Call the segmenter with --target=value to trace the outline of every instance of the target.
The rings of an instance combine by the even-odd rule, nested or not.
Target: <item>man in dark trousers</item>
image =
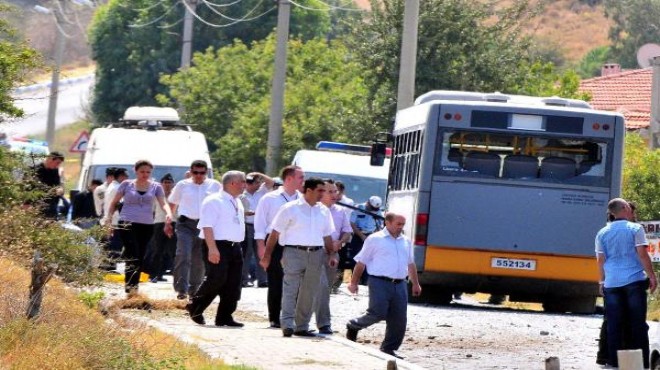
[[[80,192],[75,195],[72,200],[72,219],[75,224],[83,229],[87,229],[97,224],[99,215],[96,212],[93,194],[97,187],[104,183],[98,179],[94,179],[86,190]]]
[[[346,338],[355,342],[359,330],[366,328],[382,320],[386,320],[386,328],[385,337],[381,345],[380,351],[398,358],[403,358],[394,352],[402,345],[407,323],[407,303],[408,299],[406,280],[407,276],[412,282],[412,296],[419,296],[421,291],[412,249],[411,241],[402,232],[406,221],[404,216],[389,212],[385,217],[385,229],[372,234],[365,240],[363,248],[355,258],[357,263],[348,289],[352,293],[358,293],[358,282],[366,267],[370,271],[370,277],[368,281],[369,293],[369,306],[365,315],[351,320],[347,324]]]
[[[215,326],[243,327],[243,324],[235,321],[232,316],[240,299],[243,258],[242,257],[241,243],[245,237],[244,207],[238,198],[244,191],[246,184],[245,173],[238,171],[227,171],[222,178],[223,191],[207,196],[202,202],[198,227],[201,231],[200,236],[204,238],[207,249],[208,261],[208,270],[204,281],[186,308],[193,321],[198,324],[205,325],[205,320],[202,314],[218,295],[220,299],[215,320]]]
[[[58,203],[60,198],[56,194],[56,188],[62,185],[61,171],[60,166],[64,161],[64,156],[60,153],[54,151],[47,155],[44,161],[36,166],[34,170],[35,177],[39,184],[41,190],[45,191],[46,195],[39,206],[41,207],[41,212],[44,217],[56,219],[58,215]]]

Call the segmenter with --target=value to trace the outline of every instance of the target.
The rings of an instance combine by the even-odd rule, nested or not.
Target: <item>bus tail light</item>
[[[427,244],[428,219],[428,213],[417,213],[416,224],[414,243],[415,245],[424,246]]]

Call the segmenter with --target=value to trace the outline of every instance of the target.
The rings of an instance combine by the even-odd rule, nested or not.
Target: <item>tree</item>
[[[29,47],[26,42],[18,38],[15,31],[4,19],[0,18],[0,121],[2,121],[2,115],[15,116],[23,116],[23,111],[14,105],[14,99],[11,94],[13,89],[21,82],[25,81],[28,73],[40,65],[40,60],[35,50]],[[11,7],[0,2],[0,14],[9,13],[13,11]]]
[[[607,61],[610,56],[610,48],[607,46],[602,46],[591,50],[581,59],[576,67],[576,72],[583,78],[590,78],[595,77],[600,75],[601,69],[602,67]]]
[[[167,104],[175,100],[182,104],[186,121],[194,123],[196,128],[217,144],[219,149],[212,154],[214,165],[222,171],[230,169],[263,170],[269,117],[271,81],[275,48],[275,41],[272,36],[262,41],[255,41],[249,46],[239,41],[231,46],[195,54],[193,68],[163,77],[162,82],[170,88],[171,99],[160,96],[161,103]],[[374,134],[374,126],[366,123],[367,92],[361,75],[363,68],[350,55],[346,47],[338,41],[328,42],[317,38],[306,42],[296,39],[289,42],[283,130],[282,154],[286,161],[299,149],[312,147],[320,140],[364,141],[364,136]]]
[[[621,66],[625,68],[637,68],[637,64],[636,55],[638,48],[647,43],[657,43],[660,39],[660,29],[658,26],[658,19],[660,19],[660,1],[656,0],[604,0],[606,15],[614,21],[614,25],[610,28],[609,37],[612,42],[611,55],[613,59],[618,61]]]
[[[416,80],[416,96],[429,91],[440,89],[478,91],[497,91],[514,93],[544,89],[535,85],[547,85],[549,76],[558,76],[551,65],[538,66],[535,59],[530,52],[532,47],[531,40],[523,35],[522,28],[524,21],[534,16],[538,9],[533,7],[525,0],[517,0],[509,7],[497,11],[484,2],[465,0],[429,0],[420,2]],[[395,114],[404,3],[402,0],[372,1],[372,10],[367,21],[355,27],[351,45],[368,72],[366,77],[371,105],[372,118],[387,128]]]
[[[660,182],[660,172],[657,171],[660,166],[660,150],[649,150],[647,145],[642,137],[636,133],[627,133],[625,143],[625,151],[623,171],[623,197],[628,200],[636,202],[637,210],[636,209],[639,220],[660,220]]]
[[[157,94],[166,93],[166,88],[158,82],[161,75],[174,73],[180,66],[182,42],[181,38],[182,26],[180,21],[185,11],[182,0],[164,0],[155,4],[150,0],[136,0],[129,2],[118,0],[110,0],[106,5],[99,7],[91,26],[90,41],[92,48],[92,58],[97,62],[96,83],[91,107],[96,120],[100,122],[116,120],[121,117],[126,108],[133,105],[153,105]],[[201,51],[211,46],[217,48],[228,45],[236,38],[247,44],[265,38],[272,30],[276,23],[277,10],[272,3],[259,0],[244,0],[230,7],[212,6],[210,2],[199,2],[194,23],[193,51]],[[326,35],[330,26],[330,18],[328,13],[293,7],[291,18],[291,34],[307,39]],[[312,6],[318,2],[314,0],[302,0],[302,4]]]

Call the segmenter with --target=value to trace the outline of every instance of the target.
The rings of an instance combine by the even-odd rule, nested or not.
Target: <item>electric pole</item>
[[[274,72],[271,93],[271,105],[268,132],[268,137],[266,159],[266,174],[271,175],[275,174],[280,160],[281,152],[282,126],[286,72],[287,49],[289,32],[290,4],[288,0],[279,0],[276,42],[276,50]]]
[[[49,102],[47,118],[46,139],[50,149],[53,149],[55,130],[55,119],[56,115],[58,98],[60,73],[64,52],[66,45],[66,36],[64,33],[64,28],[66,24],[65,17],[62,13],[66,11],[67,1],[59,0],[55,0],[60,2],[60,6],[56,9],[53,10],[56,20],[57,32],[54,59],[55,64],[53,68],[50,90]]]
[[[418,34],[419,0],[405,0],[404,17],[400,61],[400,68],[398,85],[397,104],[397,111],[412,106],[414,101],[416,66],[417,42]]]
[[[197,4],[197,0],[183,0],[186,4],[185,9],[184,24],[182,44],[182,53],[181,60],[180,69],[183,69],[189,67],[191,62],[192,47],[193,27],[193,13],[196,9]]]

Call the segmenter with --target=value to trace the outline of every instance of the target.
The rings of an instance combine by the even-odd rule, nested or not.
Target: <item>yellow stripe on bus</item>
[[[428,246],[426,250],[426,256],[424,272],[446,272],[494,276],[508,276],[558,280],[597,282],[599,278],[597,262],[594,257],[558,256],[476,250]],[[529,270],[491,267],[492,258],[504,258],[526,260],[532,260],[536,262],[535,271]]]

